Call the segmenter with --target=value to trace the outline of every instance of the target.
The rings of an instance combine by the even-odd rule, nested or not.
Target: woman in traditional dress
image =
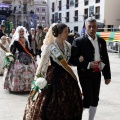
[[[13,38],[10,45],[10,50],[13,55],[15,55],[15,60],[6,71],[3,78],[4,80],[4,88],[10,91],[20,92],[21,91],[30,91],[31,89],[31,83],[34,78],[35,73],[36,69],[36,65],[34,61],[34,56],[31,51],[28,40],[28,36],[27,31],[25,27],[19,26],[16,30],[14,34]]]
[[[3,69],[5,65],[5,52],[0,46],[0,75],[3,75],[4,71],[4,69]],[[2,46],[4,46],[8,51],[9,45],[7,41],[6,36],[2,36],[0,42]]]
[[[82,116],[82,103],[81,92],[75,75],[71,68],[70,68],[68,64],[71,54],[71,45],[66,41],[68,34],[68,26],[62,23],[59,23],[55,25],[54,24],[50,27],[43,44],[42,49],[41,59],[36,72],[36,76],[40,76],[38,75],[44,76],[45,79],[46,77],[47,85],[43,90],[40,90],[41,92],[35,94],[33,98],[32,93],[33,92],[34,93],[35,91],[31,91],[31,93],[28,99],[28,103],[27,103],[23,120],[81,120]],[[51,63],[51,64],[48,68],[49,63]]]

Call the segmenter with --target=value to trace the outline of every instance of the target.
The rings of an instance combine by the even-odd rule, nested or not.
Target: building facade
[[[48,5],[46,1],[44,0],[34,0],[34,14],[38,15],[37,16],[37,25],[42,25],[44,27],[49,27],[49,22],[48,9]]]
[[[50,21],[51,24],[55,22],[61,22],[66,24],[71,28],[69,29],[75,31],[80,32],[84,24],[85,19],[91,16],[96,18],[97,22],[102,23],[104,23],[106,28],[117,27],[115,28],[119,27],[120,23],[120,18],[119,14],[120,9],[119,4],[120,6],[120,0],[85,0],[48,0],[49,9]]]
[[[11,5],[12,14],[7,18],[7,21],[13,22],[14,23],[14,27],[16,27],[20,25],[24,26],[28,28],[29,28],[29,17],[30,9],[29,8],[31,7],[29,7],[33,2],[33,0],[2,0],[2,3],[9,4]]]
[[[2,0],[2,3],[9,4],[11,5],[11,8],[13,12],[12,13],[10,17],[6,19],[14,23],[14,27],[16,27],[20,25],[22,25],[28,28],[28,29],[32,27],[34,27],[34,28],[38,25],[43,25],[41,26],[49,27],[49,23],[48,10],[48,6],[45,0]]]

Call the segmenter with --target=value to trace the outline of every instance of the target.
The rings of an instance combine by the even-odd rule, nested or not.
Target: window
[[[37,16],[38,21],[39,20],[39,16]]]
[[[59,1],[59,6],[58,7],[60,11],[62,6],[61,4],[61,1]]]
[[[54,14],[52,14],[51,24],[52,23],[54,23]]]
[[[78,10],[75,11],[74,21],[78,21]]]
[[[58,22],[62,22],[61,21],[62,16],[61,15],[63,14],[59,13],[59,17]]]
[[[99,6],[95,8],[95,17],[96,19],[100,19],[100,6]]]
[[[54,23],[57,23],[58,21],[58,12],[55,12],[54,17]]]
[[[69,0],[66,0],[66,9],[69,9]]]
[[[36,9],[39,13],[39,8],[37,8]]]
[[[114,25],[108,25],[108,31],[112,31]]]
[[[45,12],[45,9],[42,9],[42,12]]]
[[[74,31],[77,32],[78,32],[78,26],[74,26]]]
[[[84,9],[84,19],[87,19],[88,17],[88,8]]]
[[[45,20],[45,17],[42,17],[42,20]]]
[[[100,3],[100,0],[95,0],[96,3]]]
[[[88,0],[84,0],[84,5],[88,5],[89,1],[88,3]]]
[[[89,17],[94,16],[94,6],[89,6]]]
[[[54,3],[53,1],[52,5],[52,9],[51,7],[52,11],[53,13],[54,11],[54,6],[55,8]]]
[[[68,21],[69,23],[69,12],[66,12],[66,19],[65,17],[67,23]]]
[[[75,7],[78,7],[78,0],[75,0]]]
[[[23,6],[23,13],[26,14],[27,14],[27,5],[25,3]],[[7,9],[6,8],[6,10],[7,10]]]

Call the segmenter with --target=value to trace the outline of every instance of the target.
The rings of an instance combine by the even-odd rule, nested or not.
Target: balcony
[[[75,5],[75,7],[78,7],[78,2],[76,2]]]
[[[78,16],[75,16],[73,17],[75,22],[78,21]]]
[[[60,11],[62,7],[60,6],[58,6],[59,11]]]
[[[66,4],[66,9],[69,9],[69,4]]]
[[[2,4],[3,3],[10,4],[15,1],[17,0],[3,0]],[[23,0],[24,5],[25,4],[27,4],[27,0]],[[31,2],[30,0],[28,1]],[[21,0],[21,1],[22,1],[22,0]]]
[[[67,23],[68,21],[69,23],[69,17],[65,17]]]

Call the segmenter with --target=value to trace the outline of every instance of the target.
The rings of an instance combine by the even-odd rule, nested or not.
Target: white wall
[[[74,26],[78,26],[78,30],[80,33],[82,26],[83,28],[83,22],[84,24],[83,17],[83,13],[84,11],[81,6],[81,1],[83,4],[83,0],[79,0],[79,3],[77,8],[73,7],[75,6],[69,7],[69,9],[66,9],[66,0],[62,0],[62,10],[60,11],[58,10],[59,2],[59,0],[53,0],[48,0],[49,10],[50,19],[49,19],[51,23],[52,15],[53,14],[54,14],[56,12],[60,13],[62,13],[62,23],[64,23],[69,26],[71,30],[74,30]],[[78,13],[79,17],[78,15],[78,22],[74,22],[73,16],[74,18],[74,12],[75,10],[79,10]],[[65,18],[66,16],[66,12],[68,12],[69,10],[70,16],[69,22],[66,22]],[[53,13],[51,9],[52,7],[52,2],[55,2],[55,7],[56,5],[55,10],[55,12],[54,12]],[[56,1],[57,1],[58,1],[57,4]]]
[[[105,0],[105,17],[104,15],[105,19],[105,24],[108,25],[115,25],[113,26],[118,27],[120,24],[120,0]]]

